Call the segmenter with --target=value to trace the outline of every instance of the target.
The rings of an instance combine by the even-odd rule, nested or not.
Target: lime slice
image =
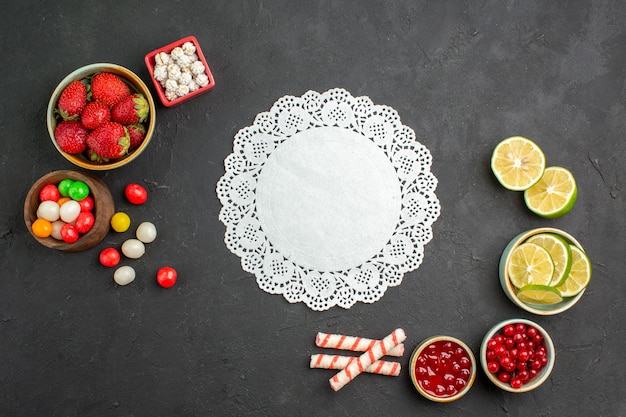
[[[540,216],[546,218],[557,218],[562,216],[569,212],[573,207],[577,197],[577,188],[575,180],[571,172],[565,168],[559,167],[548,167],[539,181],[524,192],[524,199],[527,206],[531,211]]]
[[[590,281],[592,273],[592,269],[590,261],[587,255],[579,248],[571,244],[572,260],[572,265],[568,276],[562,285],[557,288],[564,297],[571,297],[576,295],[586,288]]]
[[[517,289],[530,285],[547,285],[551,282],[554,271],[554,263],[548,251],[539,245],[532,243],[523,243],[514,249],[510,256],[507,266],[508,275],[511,282]]]
[[[528,285],[521,288],[517,293],[517,297],[523,302],[528,304],[543,305],[551,305],[559,303],[564,300],[558,289],[550,286],[538,285]]]
[[[529,139],[519,136],[515,136],[503,140],[494,149],[491,160],[491,169],[498,180],[505,188],[515,191],[522,191],[527,189],[539,181],[543,174],[545,167],[546,160],[543,152],[538,145]]]
[[[559,235],[552,233],[539,233],[526,240],[525,242],[534,243],[542,247],[548,251],[554,263],[554,273],[549,285],[555,287],[563,284],[569,273],[571,268],[572,260],[570,245]]]

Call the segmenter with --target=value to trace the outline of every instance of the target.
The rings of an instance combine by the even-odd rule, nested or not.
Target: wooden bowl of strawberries
[[[53,144],[62,156],[79,167],[91,170],[108,170],[120,167],[130,162],[139,156],[149,144],[155,128],[155,105],[152,95],[144,82],[133,72],[119,65],[110,63],[95,63],[78,68],[66,76],[57,86],[53,92],[48,105],[46,118],[48,131]]]

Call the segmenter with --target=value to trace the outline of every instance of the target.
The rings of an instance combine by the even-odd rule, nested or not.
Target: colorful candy
[[[130,266],[120,266],[114,273],[113,279],[118,285],[122,286],[126,285],[130,283],[135,279],[136,275],[135,270]]]
[[[148,222],[142,222],[138,227],[136,231],[136,236],[138,240],[144,243],[151,243],[156,239],[157,233],[156,227],[152,223]]]
[[[145,203],[147,201],[148,195],[146,189],[140,185],[135,183],[131,183],[133,184],[128,184],[125,188],[125,195],[129,202],[133,204],[138,205]]]
[[[168,266],[160,268],[157,272],[157,281],[160,286],[164,288],[169,288],[173,286],[176,282],[177,278],[177,273],[175,269]]]
[[[110,223],[112,228],[117,232],[121,233],[126,231],[129,229],[131,222],[130,217],[126,213],[122,212],[116,212],[112,217]]]
[[[32,232],[36,237],[45,238],[50,237],[70,243],[76,242],[81,235],[89,232],[95,224],[95,217],[92,212],[95,205],[93,198],[88,196],[90,189],[84,182],[65,179],[57,184],[47,184],[42,187],[39,193],[40,202],[36,212],[36,218],[31,227]]]
[[[144,244],[140,240],[131,238],[126,240],[122,245],[121,249],[123,254],[127,257],[133,259],[137,259],[145,254],[145,248]]]

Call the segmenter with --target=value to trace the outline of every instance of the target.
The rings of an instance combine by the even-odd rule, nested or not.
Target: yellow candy
[[[128,230],[131,222],[130,217],[126,213],[122,212],[116,212],[111,219],[111,227],[117,232],[124,232]]]

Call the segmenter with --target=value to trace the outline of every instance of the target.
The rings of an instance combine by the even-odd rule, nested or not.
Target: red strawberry
[[[149,107],[148,103],[142,94],[135,93],[125,98],[113,106],[111,113],[111,117],[113,121],[126,125],[131,124],[144,122],[148,115],[149,111]]]
[[[111,117],[110,109],[105,103],[98,101],[92,101],[87,103],[84,109],[81,114],[81,122],[83,126],[87,129],[91,130],[95,130],[100,124],[110,121]]]
[[[120,77],[115,74],[107,72],[102,72],[93,76],[91,83],[92,101],[102,101],[111,107],[123,99],[131,94],[130,88]]]
[[[139,147],[143,141],[146,133],[145,128],[140,122],[135,124],[131,124],[126,126],[130,138],[130,142],[129,151],[133,150]]]
[[[60,94],[57,104],[56,112],[65,120],[77,119],[86,104],[87,98],[87,88],[81,81],[72,81]]]
[[[114,159],[124,156],[128,151],[130,141],[127,130],[120,124],[113,122],[107,122],[98,127],[97,129],[88,134],[86,141],[88,147],[94,151],[98,155],[103,158]]]
[[[57,125],[54,131],[55,140],[62,151],[71,154],[77,154],[84,151],[86,148],[86,140],[88,132],[81,124],[78,120],[64,120]]]

